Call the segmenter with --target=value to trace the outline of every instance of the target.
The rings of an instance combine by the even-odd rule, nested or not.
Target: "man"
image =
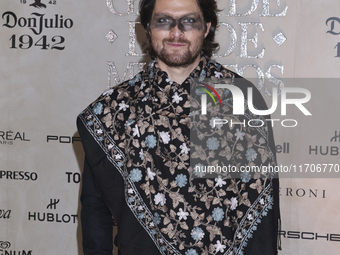
[[[274,143],[270,127],[254,128],[243,127],[235,128],[227,126],[223,129],[216,127],[211,128],[207,136],[203,135],[201,144],[190,144],[190,137],[202,133],[201,127],[194,119],[190,120],[191,108],[197,101],[189,94],[197,88],[191,80],[198,80],[221,78],[234,80],[245,94],[248,87],[253,85],[209,58],[218,45],[213,41],[217,24],[217,6],[215,0],[142,0],[140,4],[141,22],[147,33],[148,39],[146,50],[153,59],[146,71],[141,72],[132,79],[108,90],[78,116],[78,126],[86,156],[83,178],[82,197],[82,215],[83,245],[85,254],[112,254],[112,217],[117,221],[118,235],[114,238],[121,255],[149,254],[183,254],[187,255],[210,254],[277,254],[277,234],[279,217],[278,200],[278,181],[266,175],[241,173],[240,178],[231,178],[220,175],[215,178],[194,178],[203,175],[194,171],[189,156],[208,161],[219,157],[226,164],[236,167],[258,165],[275,165]],[[231,116],[230,93],[222,97],[227,107],[223,107],[223,113],[240,122],[253,115],[247,110],[244,117]],[[254,91],[255,107],[264,110],[266,106],[258,91]],[[202,144],[207,144],[207,149],[200,149]],[[208,112],[214,115],[215,108]]]

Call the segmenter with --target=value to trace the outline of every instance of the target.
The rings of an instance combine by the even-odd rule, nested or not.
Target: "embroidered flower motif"
[[[141,149],[141,152],[140,150],[139,155],[140,159],[144,161],[145,158],[144,157],[143,149]]]
[[[172,97],[173,98],[172,102],[174,103],[175,102],[177,104],[184,99],[182,98],[184,97],[179,96],[177,92],[176,91]]]
[[[134,79],[132,79],[127,83],[131,86],[135,86],[136,80]]]
[[[271,204],[273,203],[273,197],[270,195],[268,195],[267,198],[268,203]]]
[[[189,213],[182,210],[184,209],[180,208],[179,209],[179,213],[178,211],[177,215],[179,218],[179,220],[183,220],[181,219],[187,220],[187,216],[189,216]]]
[[[184,187],[187,183],[187,176],[183,174],[178,174],[175,179],[177,184],[180,188]]]
[[[157,205],[160,204],[162,206],[164,206],[166,202],[166,200],[165,195],[161,193],[157,193],[154,198],[154,200]]]
[[[166,78],[166,82],[167,82],[172,85],[173,83],[173,82],[170,78]]]
[[[198,95],[202,95],[207,93],[204,91],[204,90],[196,88],[198,89],[195,90],[195,94]]]
[[[222,252],[223,254],[225,247],[226,249],[226,245],[224,245],[219,241],[221,240],[217,240],[217,242],[218,243],[214,244],[215,251],[218,252]]]
[[[238,240],[239,239],[242,239],[243,236],[241,232],[240,231],[237,235]]]
[[[193,228],[191,232],[191,236],[195,241],[199,241],[203,239],[205,234],[204,232],[201,228],[197,227],[196,227],[194,228]]]
[[[128,83],[130,86],[135,86],[135,83],[141,81],[141,74],[137,74],[136,76],[131,79]]]
[[[249,220],[253,220],[253,216],[250,214],[248,214],[247,219]]]
[[[129,107],[130,106],[126,104],[124,100],[120,103],[119,104],[119,110],[121,110],[126,111]]]
[[[121,154],[117,154],[114,156],[116,160],[118,160],[122,159],[122,155]]]
[[[245,157],[246,155],[246,159],[250,162],[253,161],[257,158],[257,154],[255,150],[253,148],[249,148],[246,152]]]
[[[225,182],[219,174],[218,178],[215,178],[215,183],[216,181],[215,187],[219,186],[220,187],[221,187],[226,184],[226,180]]]
[[[148,135],[145,139],[145,143],[147,147],[152,148],[154,148],[155,147],[157,143],[156,138],[154,135]]]
[[[114,91],[114,89],[106,89],[108,90],[104,91],[102,95],[106,96],[110,96]]]
[[[207,139],[206,144],[210,151],[211,149],[212,151],[218,149],[220,145],[220,144],[219,140],[215,137],[211,137]]]
[[[222,208],[218,207],[216,209],[215,207],[212,213],[212,216],[214,220],[218,222],[218,221],[222,221],[224,217],[224,212]]]
[[[232,197],[230,201],[230,205],[231,205],[230,209],[233,210],[235,210],[237,208],[238,202],[238,201],[236,197]]]
[[[243,140],[243,138],[245,134],[246,133],[242,132],[238,129],[236,129],[236,134],[235,132],[236,140]]]
[[[134,128],[132,128],[133,133],[133,137],[134,136],[140,137],[139,128],[138,130],[138,126],[136,123]]]
[[[150,96],[149,93],[142,99],[142,102],[144,102],[148,100]]]
[[[161,219],[160,215],[156,212],[154,214],[154,221],[158,226],[160,224],[161,220]]]
[[[133,182],[137,182],[141,180],[142,179],[142,175],[141,170],[140,170],[136,168],[135,168],[130,172],[129,176],[130,178]]]
[[[125,125],[125,129],[132,125],[135,121],[136,120],[129,119],[125,122],[124,127]]]
[[[97,132],[97,134],[103,134],[103,130],[102,129],[98,129]]]
[[[139,215],[138,213],[138,218],[140,219],[144,219],[145,218],[145,214],[144,213],[140,213]]]
[[[151,170],[148,166],[147,171],[148,178],[151,180],[154,180],[154,175],[155,177],[156,173],[151,171]]]
[[[198,255],[197,251],[191,248],[192,249],[187,250],[185,253],[185,255]]]
[[[223,75],[221,72],[214,71],[215,76],[216,78],[220,78],[224,76]]]
[[[202,82],[206,76],[206,72],[203,68],[199,76],[199,82]]]
[[[187,147],[186,143],[182,143],[184,144],[180,145],[181,153],[184,154],[188,154],[190,150],[191,149]]]
[[[251,173],[249,172],[242,172],[240,175],[240,176],[242,180],[242,182],[247,183],[250,181],[251,177]]]
[[[162,131],[160,132],[160,136],[164,144],[168,144],[170,140],[170,134],[168,132]]]
[[[93,112],[97,115],[98,115],[102,114],[103,110],[103,104],[99,102],[97,103],[93,106]]]

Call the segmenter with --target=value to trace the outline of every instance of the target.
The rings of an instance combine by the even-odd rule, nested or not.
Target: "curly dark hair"
[[[219,44],[215,42],[215,34],[218,23],[217,11],[219,13],[219,9],[217,8],[217,4],[215,0],[196,0],[199,6],[203,15],[205,25],[211,21],[210,29],[208,34],[205,38],[203,44],[202,50],[205,55],[210,58],[215,51],[219,48]],[[146,32],[147,36],[147,42],[143,45],[144,49],[144,53],[149,54],[151,58],[155,58],[157,56],[151,46],[150,38],[150,34],[148,28],[148,24],[150,23],[156,0],[141,0],[139,6],[141,24],[142,24]]]

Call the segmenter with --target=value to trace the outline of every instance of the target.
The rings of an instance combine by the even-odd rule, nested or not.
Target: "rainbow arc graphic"
[[[220,97],[215,89],[211,86],[205,83],[200,82],[199,84],[201,84],[205,86],[205,89],[204,87],[200,87],[198,88],[204,91],[211,97],[215,104],[216,107],[217,103],[217,102],[215,98],[212,93],[207,89],[209,89],[216,95],[219,101],[221,106],[222,106],[222,102]],[[202,106],[205,105],[206,105],[206,96],[205,98],[203,94],[202,97]],[[206,114],[206,107],[202,107],[202,114]]]

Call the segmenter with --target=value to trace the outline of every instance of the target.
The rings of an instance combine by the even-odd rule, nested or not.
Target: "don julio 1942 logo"
[[[37,10],[47,8],[48,5],[57,5],[57,0],[50,1],[46,1],[47,5],[42,0],[31,0],[33,1],[20,0],[20,3],[33,11],[30,16],[19,16],[13,11],[6,11],[2,13],[3,27],[10,29],[21,28],[28,28],[27,33],[18,35],[14,33],[9,39],[10,44],[9,49],[16,49],[27,50],[33,47],[39,48],[42,50],[64,50],[66,40],[64,36],[58,33],[63,32],[63,29],[71,29],[74,24],[73,20],[61,14],[49,14],[37,12]],[[55,31],[56,34],[51,36],[49,32],[47,36],[46,29]]]

